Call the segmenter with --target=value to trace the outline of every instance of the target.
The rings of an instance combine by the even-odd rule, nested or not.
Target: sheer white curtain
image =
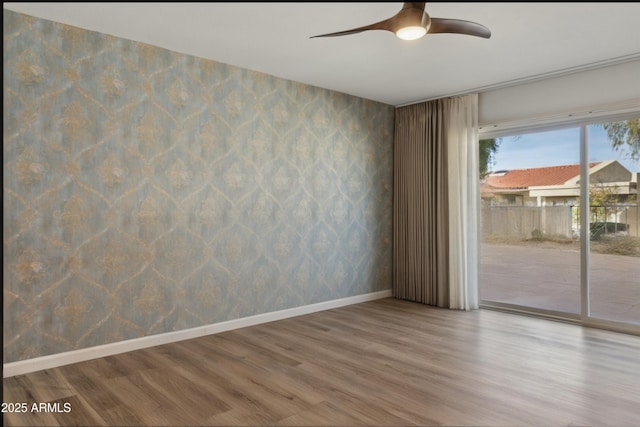
[[[478,94],[445,99],[446,119],[447,169],[448,175],[449,239],[449,309],[471,310],[478,308],[478,280],[479,258],[478,220],[479,216],[479,171]]]

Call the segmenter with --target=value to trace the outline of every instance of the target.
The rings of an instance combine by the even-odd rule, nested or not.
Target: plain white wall
[[[484,127],[521,121],[528,122],[534,120],[553,121],[553,117],[574,113],[587,112],[592,109],[619,112],[623,110],[640,110],[640,60],[628,62],[527,83],[487,91],[479,94],[479,126]]]

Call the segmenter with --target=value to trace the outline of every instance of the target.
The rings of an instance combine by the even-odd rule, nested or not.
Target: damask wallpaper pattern
[[[391,288],[391,246],[393,106],[386,105],[167,50],[4,10],[3,273],[3,335],[4,363],[177,330]]]

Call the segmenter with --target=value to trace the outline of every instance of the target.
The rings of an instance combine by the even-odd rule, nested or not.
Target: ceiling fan
[[[443,33],[448,33],[463,34],[486,38],[490,38],[491,34],[490,30],[486,27],[480,24],[474,22],[456,19],[432,18],[425,11],[425,2],[405,2],[402,8],[398,13],[391,17],[382,21],[368,25],[343,31],[313,36],[310,38],[340,36],[358,33],[369,30],[384,30],[394,32],[398,38],[405,40],[413,40],[418,39],[426,34]]]

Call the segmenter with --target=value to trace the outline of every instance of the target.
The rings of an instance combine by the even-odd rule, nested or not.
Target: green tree
[[[614,222],[614,233],[618,228],[617,215],[620,211],[619,204],[620,200],[615,187],[611,187],[601,184],[591,184],[589,189],[590,211],[590,230],[592,240],[598,240],[604,234],[611,232],[611,228],[607,224],[610,220]]]
[[[627,156],[632,160],[636,161],[640,160],[640,119],[631,119],[629,120],[605,123],[602,125],[606,132],[614,150],[618,151],[628,149]]]
[[[605,222],[610,215],[616,213],[618,209],[618,196],[615,187],[608,187],[603,184],[591,184],[589,188],[589,197],[591,208],[591,221],[594,222],[599,219]]]
[[[495,160],[495,154],[499,147],[501,140],[500,138],[492,138],[490,139],[483,139],[479,141],[479,155],[480,179],[484,178],[488,172],[490,172]]]

